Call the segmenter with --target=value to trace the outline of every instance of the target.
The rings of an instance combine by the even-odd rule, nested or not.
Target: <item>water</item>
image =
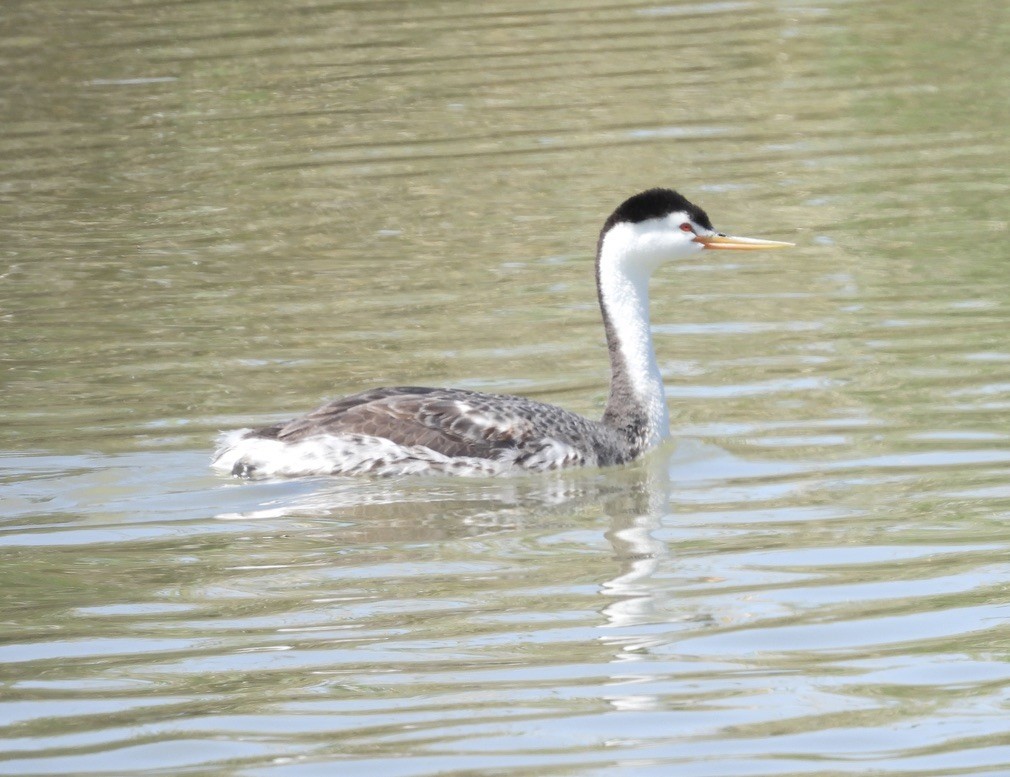
[[[988,3],[747,2],[685,3],[81,3],[8,1],[1,15],[0,312],[4,421],[0,429],[0,684],[0,774],[313,774],[1002,775],[1010,771],[1008,587],[1010,348],[1006,333],[1007,57],[1010,11]],[[653,315],[676,439],[633,468],[507,480],[306,481],[244,484],[211,475],[207,466],[215,431],[292,416],[333,395],[382,384],[434,384],[520,392],[593,415],[606,395],[605,354],[592,288],[591,256],[601,219],[626,195],[655,184],[678,186],[728,232],[797,241],[791,252],[707,258],[655,278]]]

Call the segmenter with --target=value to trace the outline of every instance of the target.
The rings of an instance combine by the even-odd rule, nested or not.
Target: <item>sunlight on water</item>
[[[664,775],[1003,775],[1010,771],[1007,565],[1010,366],[1005,310],[1007,12],[991,4],[748,2],[393,4],[72,3],[48,0],[5,10],[1,294],[5,424],[0,427],[0,550],[4,563],[0,774],[234,773],[248,775],[607,774]],[[207,463],[217,431],[291,416],[341,393],[384,384],[446,385],[525,394],[595,416],[606,396],[606,360],[590,262],[602,219],[626,196],[652,185],[675,186],[706,209],[720,230],[797,242],[792,252],[719,257],[668,269],[654,279],[653,321],[675,440],[631,468],[501,480],[338,480],[244,483],[211,475]]]

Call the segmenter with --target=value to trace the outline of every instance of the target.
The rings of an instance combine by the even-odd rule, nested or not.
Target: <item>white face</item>
[[[636,267],[650,272],[662,264],[691,257],[701,252],[705,246],[694,239],[699,236],[712,236],[714,232],[694,222],[686,212],[675,212],[665,216],[634,223],[626,222],[617,224],[607,232],[604,242],[605,248],[621,257],[621,264],[628,269]]]

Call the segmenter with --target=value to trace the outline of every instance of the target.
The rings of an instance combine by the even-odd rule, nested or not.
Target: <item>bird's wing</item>
[[[523,402],[507,401],[511,399],[461,390],[397,387],[363,392],[326,404],[302,417],[254,432],[254,435],[292,442],[319,435],[367,435],[387,439],[404,446],[423,446],[450,457],[460,456],[490,458],[507,450],[518,450],[544,437],[527,413],[522,413]]]

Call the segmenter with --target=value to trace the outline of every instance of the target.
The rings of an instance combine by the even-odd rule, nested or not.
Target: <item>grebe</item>
[[[212,464],[215,469],[248,478],[324,475],[395,475],[418,474],[497,475],[583,466],[610,466],[632,461],[669,436],[669,421],[661,373],[657,365],[650,332],[648,280],[659,265],[695,256],[703,250],[755,250],[785,247],[791,243],[728,236],[715,231],[706,213],[674,190],[654,188],[628,198],[606,219],[599,237],[596,256],[597,291],[610,355],[611,379],[609,396],[601,421],[594,421],[552,405],[517,396],[482,393],[468,390],[413,387],[378,388],[332,401],[301,417],[262,428],[239,430],[223,434]]]

